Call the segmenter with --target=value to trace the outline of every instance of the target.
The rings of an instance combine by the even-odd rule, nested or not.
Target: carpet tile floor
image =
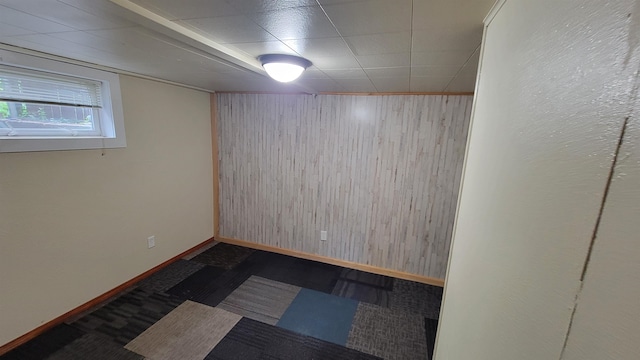
[[[219,243],[198,254],[189,256],[175,262],[91,310],[55,327],[3,356],[0,360],[19,359],[79,360],[84,359],[108,360],[112,359],[259,360],[317,359],[336,360],[358,359],[367,360],[382,359],[393,360],[432,359],[442,293],[441,288],[287,256]]]

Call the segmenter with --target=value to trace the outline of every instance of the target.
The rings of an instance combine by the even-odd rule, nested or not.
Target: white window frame
[[[102,99],[102,108],[100,109],[99,124],[102,134],[101,136],[44,136],[40,137],[32,136],[23,136],[19,137],[9,136],[0,136],[0,152],[19,152],[113,148],[126,147],[126,141],[119,78],[118,74],[40,57],[0,49],[0,64],[34,70],[94,80],[101,83]]]

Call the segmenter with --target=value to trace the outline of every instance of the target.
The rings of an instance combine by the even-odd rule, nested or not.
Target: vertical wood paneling
[[[218,126],[220,202],[220,236],[233,238],[436,278],[444,278],[454,217],[472,100],[472,96],[412,95],[381,96],[242,94],[218,94]],[[328,230],[328,241],[319,241],[320,230]]]

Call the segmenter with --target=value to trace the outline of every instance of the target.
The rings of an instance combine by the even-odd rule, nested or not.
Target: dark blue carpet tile
[[[207,356],[204,360],[297,360],[304,359],[327,360],[380,360],[380,358],[307,336],[299,334],[246,318],[242,318],[236,325]]]
[[[83,336],[86,332],[66,324],[61,324],[49,330],[28,342],[0,357],[1,360],[39,360],[44,359],[55,352],[66,346],[66,345]]]
[[[428,356],[428,360],[432,360],[435,345],[437,328],[438,326],[438,320],[430,319],[425,317],[425,328],[427,347]]]
[[[211,283],[224,273],[224,269],[211,266],[205,266],[205,267],[197,271],[165,292],[185,300],[191,300],[205,296],[210,292],[209,288]]]
[[[243,261],[255,251],[254,249],[227,244],[223,243],[219,243],[202,253],[194,257],[192,261],[207,265],[214,266],[226,269],[232,269],[234,268]]]
[[[354,316],[358,306],[358,302],[353,300],[335,296],[307,289],[301,289],[296,297],[277,323],[277,326],[283,328],[302,334],[307,335],[343,346],[346,345]]]
[[[330,294],[335,286],[342,268],[337,266],[317,262],[278,254],[262,252],[255,252],[252,260],[265,265],[256,267],[254,274],[264,278]]]
[[[46,360],[85,360],[89,359],[94,360],[144,360],[143,356],[134,353],[117,344],[110,339],[97,334],[90,333],[83,336],[56,352]]]
[[[183,300],[169,294],[155,293],[140,289],[135,289],[119,297],[104,306],[70,324],[84,331],[104,335],[121,345],[125,345],[182,303]]]

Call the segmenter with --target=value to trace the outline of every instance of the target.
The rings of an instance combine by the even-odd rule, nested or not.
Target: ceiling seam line
[[[456,73],[453,78],[449,81],[443,91],[445,91],[445,93],[451,84],[458,76],[467,65],[471,59],[479,50],[482,44],[479,44],[469,57],[467,59],[465,62]]]
[[[369,74],[365,71],[360,62],[357,58],[354,52],[351,48],[348,43],[344,38],[344,37],[340,32],[323,7],[319,2],[319,0],[316,0],[316,2],[332,26],[336,31],[338,34],[340,38],[347,47],[351,53],[353,57],[358,64],[360,68],[365,74],[367,78],[372,85],[376,92],[380,92],[379,91],[369,76]]]

